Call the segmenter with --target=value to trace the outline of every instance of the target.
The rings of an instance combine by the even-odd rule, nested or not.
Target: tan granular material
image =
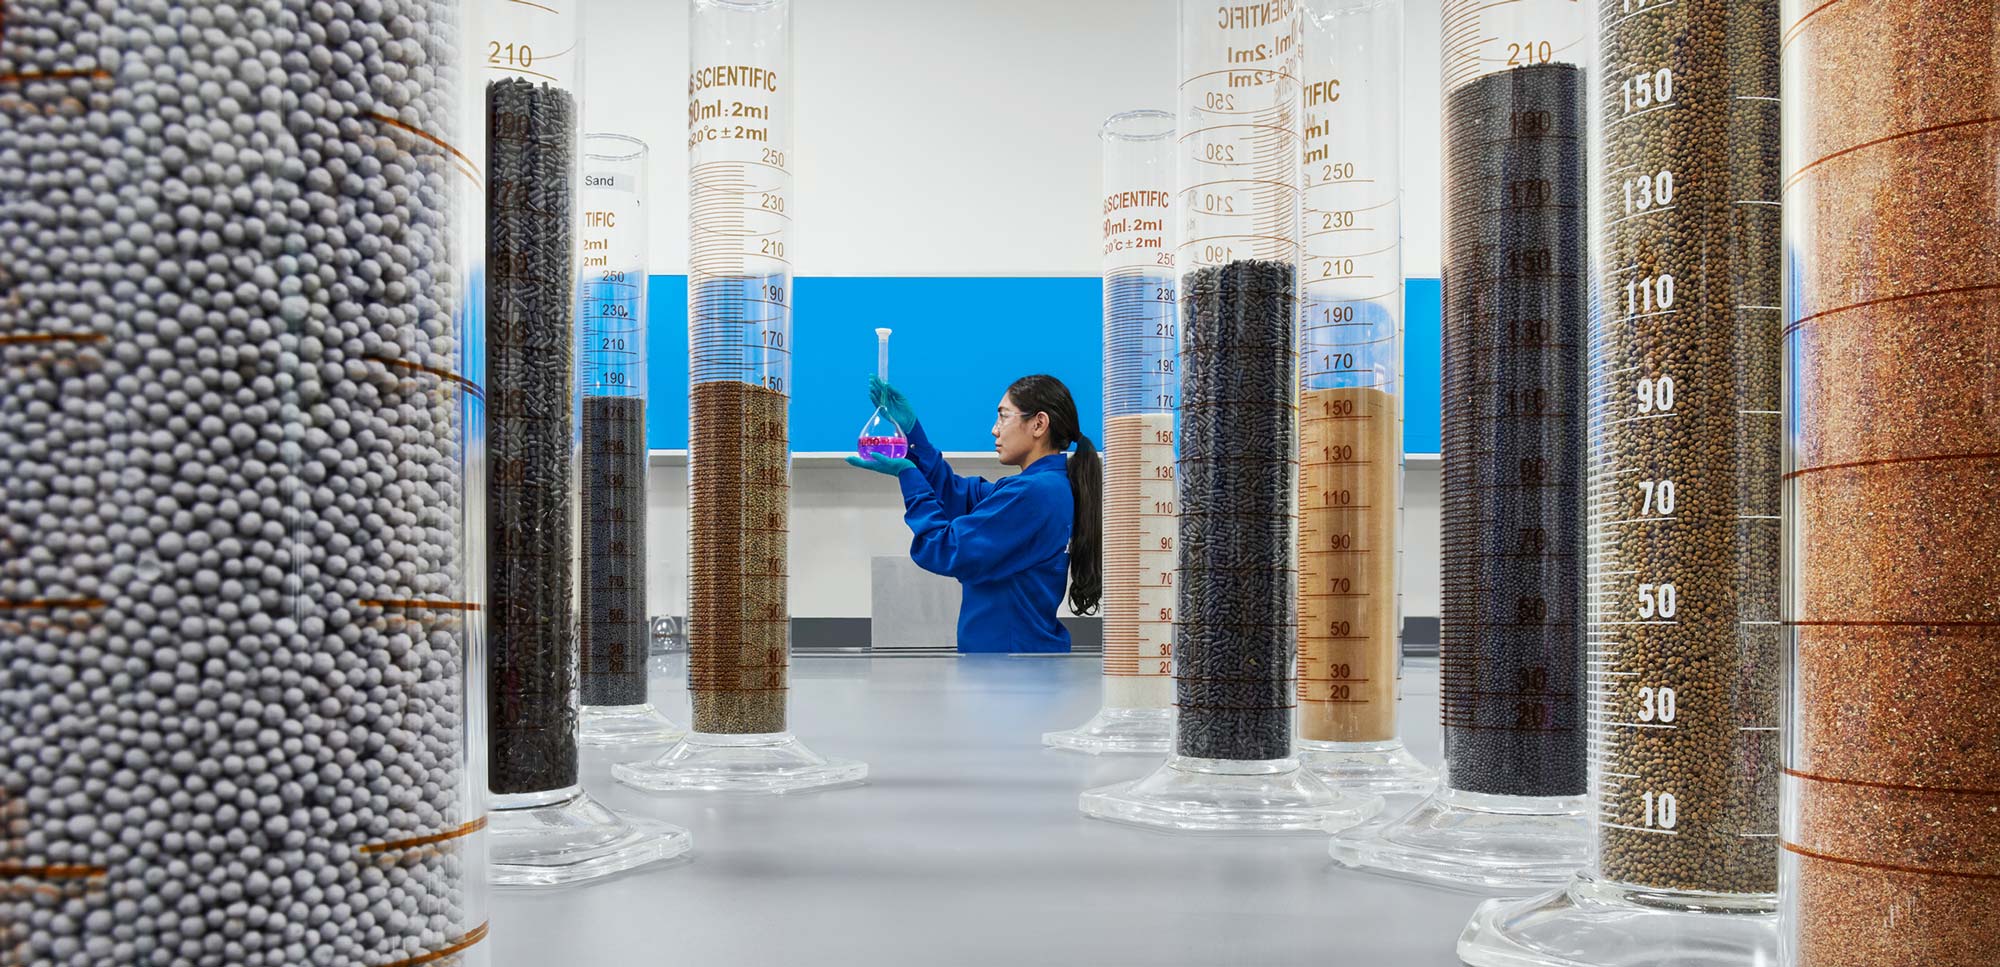
[[[1986,0],[1914,4],[1895,0],[1844,0],[1828,5],[1788,3],[1787,48],[1787,109],[1800,132],[1786,202],[1795,232],[1791,342],[1796,461],[1790,478],[1794,558],[1794,687],[1787,887],[1798,967],[1905,964],[1945,967],[1989,966],[2000,925],[2000,603],[1993,582],[2000,547],[2000,383],[2000,183],[1993,177],[2000,150],[2000,19]]]
[[[738,381],[699,383],[691,391],[689,606],[690,687],[695,731],[713,734],[765,734],[785,731],[788,658],[787,555],[788,519],[788,398],[782,394]]]
[[[1301,399],[1299,653],[1300,738],[1316,741],[1377,742],[1396,738],[1395,724],[1399,603],[1396,582],[1400,452],[1395,398],[1374,387],[1307,390]]]

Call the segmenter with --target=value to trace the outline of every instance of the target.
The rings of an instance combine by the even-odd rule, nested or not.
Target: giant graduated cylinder
[[[1175,368],[1177,317],[1171,236],[1174,120],[1167,112],[1145,111],[1117,115],[1104,124],[1103,300],[1106,443],[1104,494],[1104,703],[1115,708],[1165,708],[1172,704],[1172,629],[1175,501],[1173,419],[1179,384]]]
[[[1298,308],[1300,166],[1299,10],[1293,1],[1218,6],[1186,0],[1182,11],[1178,221],[1181,313],[1178,482],[1180,487],[1178,602],[1176,609],[1178,754],[1204,759],[1275,760],[1292,755],[1296,633],[1295,616],[1296,333]]]
[[[1590,725],[1598,817],[1596,873],[1608,881],[1650,890],[1774,899],[1776,887],[1780,633],[1780,248],[1777,0],[1717,5],[1651,5],[1628,14],[1623,0],[1602,0],[1600,48],[1604,62],[1628,65],[1628,73],[1606,81],[1597,102],[1601,149],[1594,161],[1598,307],[1590,327]]]
[[[486,190],[486,379],[489,384],[486,447],[491,470],[487,483],[489,685],[491,790],[498,796],[560,801],[578,789],[577,732],[577,622],[574,573],[576,531],[573,343],[576,198],[582,59],[578,12],[483,0],[476,10],[476,32],[497,47],[481,58],[476,76],[483,92]],[[528,800],[502,798],[502,809]]]
[[[1405,750],[1396,729],[1401,638],[1403,334],[1402,227],[1403,4],[1398,0],[1314,0],[1307,4],[1304,30],[1303,303],[1300,325],[1300,412],[1298,658],[1299,741],[1304,760],[1324,778],[1383,791],[1426,792],[1436,775]]]
[[[690,412],[689,682],[696,733],[771,734],[785,731],[789,628],[786,587],[789,486],[788,417],[792,367],[792,103],[790,4],[700,0],[691,10],[688,159],[690,230],[689,280]]]
[[[647,595],[647,371],[648,245],[650,232],[649,149],[643,141],[624,135],[594,132],[585,137],[580,192],[576,358],[581,428],[579,487],[582,528],[579,548],[581,744],[598,748],[670,743],[685,732],[664,718],[648,699],[649,613]]]
[[[1176,550],[1179,557],[1173,610],[1177,717],[1169,761],[1144,779],[1085,792],[1079,805],[1091,816],[1168,829],[1198,831],[1266,831],[1346,828],[1380,809],[1379,798],[1341,795],[1299,764],[1293,741],[1296,677],[1297,346],[1301,137],[1300,8],[1293,0],[1221,5],[1185,0],[1180,5],[1176,212],[1180,303]]]
[[[641,141],[617,135],[592,134],[586,139],[581,193],[583,222],[580,230],[577,365],[582,408],[581,490],[584,519],[580,552],[582,615],[581,699],[585,706],[637,706],[646,702],[647,619],[645,594],[646,362],[646,148]]]
[[[1440,656],[1446,778],[1452,789],[1487,795],[1573,798],[1585,792],[1583,520],[1587,256],[1585,158],[1589,10],[1570,0],[1529,0],[1504,6],[1456,0],[1446,4],[1444,37],[1443,434]]]
[[[1343,862],[1483,889],[1514,889],[1566,882],[1583,861],[1588,845],[1585,698],[1585,333],[1588,311],[1587,101],[1593,58],[1587,5],[1567,0],[1447,0],[1442,6],[1442,458],[1440,541],[1440,696],[1444,767],[1437,792],[1405,817],[1368,835],[1336,841],[1334,852]]]
[[[1101,205],[1103,321],[1105,428],[1103,484],[1103,707],[1080,728],[1044,734],[1045,745],[1094,753],[1164,753],[1171,738],[1174,683],[1173,628],[1176,521],[1174,414],[1179,391],[1175,254],[1172,244],[1175,115],[1161,110],[1139,110],[1112,115],[1099,130],[1103,151]]]
[[[2000,552],[2000,320],[2000,192],[1993,175],[2000,162],[2000,25],[1989,2],[1785,1],[1783,40],[1786,301],[1789,698],[1781,882],[1786,964],[1802,967],[1895,963],[1964,967],[1992,963],[2000,916],[2000,618],[1993,577]]]
[[[487,572],[491,739],[490,807],[491,876],[496,883],[544,885],[593,878],[677,854],[688,847],[685,830],[645,820],[628,820],[599,805],[581,787],[577,572],[579,480],[576,378],[577,238],[584,220],[578,206],[583,58],[580,9],[572,4],[478,0],[472,37],[485,107],[487,449],[490,471],[485,505],[490,557]]]
[[[480,172],[461,4],[414,4],[391,20],[328,4],[311,16],[312,32],[271,30],[278,6],[229,0],[189,6],[12,0],[0,38],[0,235],[9,247],[0,293],[0,798],[0,963],[17,965],[485,963],[484,751],[478,486],[483,313],[467,299],[479,262]],[[277,64],[299,65],[283,86],[256,83]]]
[[[789,613],[787,601],[789,508],[789,403],[792,386],[793,133],[792,8],[789,0],[697,0],[690,6],[687,123],[690,255],[688,301],[690,393],[688,630],[692,733],[648,763],[618,763],[612,773],[621,782],[647,790],[724,790],[773,793],[858,780],[867,770],[861,763],[820,758],[788,731]]]

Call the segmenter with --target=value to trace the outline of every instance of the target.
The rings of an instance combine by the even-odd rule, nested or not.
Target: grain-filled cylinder
[[[1781,279],[1777,1],[1651,5],[1626,17],[1622,0],[1600,2],[1602,61],[1631,65],[1630,75],[1606,82],[1597,104],[1601,151],[1594,161],[1598,309],[1590,330],[1591,721],[1598,810],[1596,874],[1608,881],[1651,890],[1769,898],[1775,896],[1780,704]]]
[[[1987,3],[1860,0],[1831,4],[1786,1],[1783,5],[1786,398],[1789,684],[1781,885],[1785,964],[1808,967],[1895,963],[1958,967],[1989,963],[2000,928],[2000,717],[1991,704],[2000,681],[2000,612],[1992,577],[2000,552],[2000,413],[2000,250],[1992,243],[2000,222],[2000,88],[2000,23]]]
[[[1444,764],[1437,792],[1408,815],[1364,840],[1335,844],[1335,855],[1347,862],[1493,890],[1564,882],[1582,862],[1588,846],[1586,730],[1585,446],[1588,285],[1587,99],[1594,76],[1590,21],[1596,11],[1572,0],[1445,0],[1442,11],[1442,439],[1440,546],[1440,695]]]
[[[581,446],[578,477],[581,524],[579,552],[581,745],[613,748],[670,743],[686,732],[664,717],[649,699],[648,664],[650,637],[647,589],[648,378],[647,335],[650,215],[650,150],[644,142],[622,134],[594,133],[585,136],[579,193],[581,211],[577,257],[576,357]]]
[[[1298,311],[1300,166],[1302,148],[1299,10],[1294,2],[1201,6],[1191,3],[1182,11],[1179,251],[1181,318],[1178,482],[1180,489],[1178,598],[1175,613],[1179,721],[1174,751],[1191,758],[1248,761],[1291,756],[1296,642],[1295,611],[1296,340]]]
[[[457,3],[416,4],[390,19],[343,5],[293,3],[115,4],[21,0],[6,4],[0,43],[0,496],[0,963],[25,965],[485,963],[483,794],[476,493],[481,313],[464,298],[476,240],[478,166],[464,149],[462,23]]]
[[[1425,793],[1437,777],[1403,746],[1396,723],[1400,685],[1403,431],[1403,315],[1402,244],[1403,4],[1398,0],[1311,0],[1306,5],[1304,39],[1303,272],[1300,332],[1300,416],[1298,648],[1299,737],[1303,760],[1326,780],[1384,792]]]
[[[697,0],[689,7],[689,69],[686,101],[688,208],[689,515],[687,609],[692,733],[651,762],[619,764],[613,772],[621,781],[648,790],[715,789],[774,792],[853,781],[866,773],[863,763],[819,757],[788,731],[790,615],[788,600],[790,505],[789,403],[793,389],[794,224],[800,215],[795,194],[793,27],[791,0]]]
[[[1180,5],[1176,212],[1180,304],[1176,552],[1174,627],[1176,724],[1172,758],[1147,779],[1084,793],[1081,808],[1093,816],[1180,830],[1344,829],[1379,808],[1379,798],[1339,794],[1298,764],[1293,739],[1296,687],[1298,345],[1302,131],[1301,8],[1295,0],[1218,5],[1187,0]]]
[[[584,219],[578,200],[583,43],[577,6],[477,0],[472,9],[474,78],[481,93],[485,216],[483,303],[488,329],[484,352],[487,393],[485,526],[488,537],[486,624],[488,647],[491,876],[507,885],[543,885],[593,878],[677,854],[689,848],[684,829],[613,814],[582,790],[579,768],[579,486],[580,482],[576,334],[578,235]]]

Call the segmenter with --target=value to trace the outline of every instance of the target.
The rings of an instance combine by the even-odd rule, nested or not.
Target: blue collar
[[[1021,470],[1022,474],[1049,472],[1058,472],[1066,470],[1066,455],[1062,453],[1056,453],[1041,458]]]

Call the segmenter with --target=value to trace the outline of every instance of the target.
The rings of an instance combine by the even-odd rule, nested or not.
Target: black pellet
[[[1179,479],[1179,562],[1175,624],[1179,755],[1213,759],[1264,760],[1290,756],[1296,644],[1292,501],[1296,459],[1295,364],[1295,270],[1289,263],[1241,261],[1191,272],[1183,281]]]
[[[1446,215],[1443,252],[1442,703],[1444,747],[1451,786],[1468,792],[1528,796],[1582,795],[1586,790],[1584,570],[1586,227],[1584,72],[1572,65],[1541,65],[1488,74],[1447,95],[1444,170]]]
[[[489,145],[486,168],[488,190],[487,295],[489,603],[487,615],[490,709],[490,790],[500,794],[548,791],[577,783],[577,620],[573,597],[573,211],[576,114],[573,95],[556,87],[513,78],[490,83],[486,90]]]
[[[637,397],[586,397],[583,406],[583,462],[584,552],[582,556],[581,702],[586,705],[637,705],[647,702],[646,668],[648,632],[645,579],[647,452],[645,442],[645,399]]]

